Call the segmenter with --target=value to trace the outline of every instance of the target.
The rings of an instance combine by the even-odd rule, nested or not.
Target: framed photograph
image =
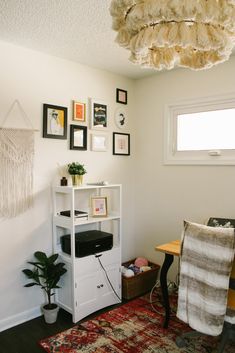
[[[43,104],[43,137],[47,138],[62,139],[66,139],[67,137],[67,108],[65,107],[58,106],[47,104]]]
[[[116,91],[116,102],[123,104],[127,104],[127,91],[122,89],[117,88]]]
[[[101,134],[93,133],[95,134],[91,134],[91,150],[93,151],[102,152],[107,151],[108,143],[108,136],[105,134]]]
[[[75,101],[73,103],[73,119],[74,121],[85,122],[86,120],[86,105],[87,104]]]
[[[70,125],[70,149],[73,150],[87,150],[87,127],[85,126],[74,125]]]
[[[103,217],[107,216],[107,197],[92,197],[91,200],[92,212],[92,216],[95,217]]]
[[[91,128],[94,129],[100,129],[102,130],[107,128],[108,124],[107,108],[107,104],[95,100],[91,100]]]
[[[118,108],[115,113],[115,122],[116,124],[119,129],[123,129],[126,128],[127,122],[128,118],[127,120],[127,114],[125,110],[126,109],[120,108]]]
[[[130,134],[122,133],[118,133],[114,132],[113,135],[113,155],[130,155]]]

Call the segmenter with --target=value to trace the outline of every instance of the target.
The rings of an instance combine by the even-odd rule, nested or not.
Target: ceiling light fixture
[[[187,67],[196,70],[209,68],[214,65],[228,60],[235,44],[235,0],[120,0],[112,0],[110,8],[110,12],[113,19],[113,23],[112,28],[118,32],[116,39],[117,44],[131,51],[130,61],[145,67],[153,68],[158,70],[167,69],[171,69],[175,66]]]

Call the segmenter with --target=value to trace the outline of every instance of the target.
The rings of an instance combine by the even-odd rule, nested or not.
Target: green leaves
[[[40,285],[40,284],[32,282],[33,283],[29,283],[25,285],[23,286],[25,287],[31,287],[36,285]]]
[[[47,255],[43,252],[38,251],[34,253],[34,257],[35,255],[36,259],[40,260],[38,261],[43,264],[44,263],[47,261]]]
[[[86,170],[84,166],[84,165],[77,162],[73,162],[70,164],[68,164],[68,173],[72,175],[77,175],[75,174],[82,175],[83,175],[88,172]]]
[[[26,269],[22,270],[23,274],[24,272],[27,277],[28,275],[28,278],[33,278],[33,271],[32,271],[28,269]]]
[[[56,261],[58,257],[58,254],[54,254],[50,256],[48,260],[49,260],[50,263],[52,263]]]
[[[35,258],[39,261],[34,262],[30,261],[28,263],[34,266],[33,270],[27,269],[21,271],[30,279],[34,281],[29,283],[23,287],[31,287],[37,285],[41,286],[42,289],[46,292],[48,299],[49,305],[51,302],[50,297],[55,294],[52,293],[52,289],[59,288],[58,283],[62,275],[68,271],[64,268],[65,264],[61,262],[55,263],[58,258],[58,254],[54,254],[48,257],[44,252],[38,251],[34,253]]]

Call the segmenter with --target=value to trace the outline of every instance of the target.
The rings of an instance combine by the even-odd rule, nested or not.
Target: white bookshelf
[[[86,185],[78,187],[66,186],[61,186],[53,187],[53,251],[59,253],[61,261],[66,264],[67,272],[62,278],[60,284],[61,288],[56,292],[56,303],[73,315],[73,322],[77,322],[86,316],[104,307],[120,302],[121,294],[121,240],[122,188],[120,184],[111,184],[109,185]],[[80,258],[75,256],[75,234],[92,229],[102,230],[113,234],[113,249],[99,253],[101,262],[105,269],[115,291],[111,287],[101,266],[95,254]],[[91,198],[97,196],[103,196],[107,197],[108,205],[108,213],[106,217],[93,217],[91,210]],[[70,238],[71,244],[71,256],[62,251],[60,238],[65,234],[71,234]],[[70,210],[70,215],[74,215],[74,211],[78,209],[88,213],[88,219],[83,219],[72,217],[68,217],[60,215],[60,211]]]

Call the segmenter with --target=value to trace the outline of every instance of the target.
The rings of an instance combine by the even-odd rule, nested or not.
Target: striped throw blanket
[[[228,288],[229,288],[229,278],[234,258],[235,237],[233,228],[223,228],[211,227],[194,223],[186,222],[182,238],[181,249],[180,282],[178,297],[178,302],[177,317],[188,324],[194,329],[200,332],[214,336],[219,335],[222,331],[226,313]]]

